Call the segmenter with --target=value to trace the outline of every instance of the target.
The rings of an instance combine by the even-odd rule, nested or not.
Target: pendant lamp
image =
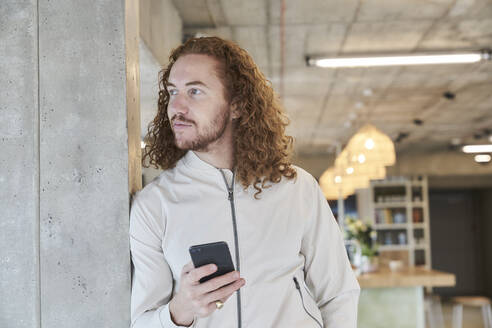
[[[355,162],[370,163],[381,166],[390,166],[395,164],[396,157],[395,152],[394,143],[389,137],[374,126],[370,124],[366,124],[350,139],[345,149],[347,150],[351,157],[350,160]]]
[[[320,186],[326,199],[333,200],[337,199],[341,196],[344,200],[348,196],[354,193],[355,190],[351,188],[350,184],[345,181],[345,178],[335,172],[335,169],[332,167],[326,170],[321,176],[319,180]]]
[[[347,146],[337,157],[335,161],[335,166],[336,170],[340,171],[344,174],[356,176],[367,180],[368,181],[372,179],[382,179],[386,176],[386,172],[385,167],[378,162],[368,161],[365,156],[362,157],[360,153],[355,156]],[[368,182],[364,187],[359,188],[364,188],[368,186]]]

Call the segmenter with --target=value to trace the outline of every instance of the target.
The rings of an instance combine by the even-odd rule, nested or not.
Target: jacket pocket
[[[296,277],[293,277],[293,279],[294,285],[298,292],[301,299],[302,304],[303,308],[307,315],[313,319],[318,325],[319,327],[323,328],[323,325],[321,321],[315,317],[313,311],[308,309],[309,306],[307,304],[309,300],[312,300],[312,296],[305,286],[303,288]]]

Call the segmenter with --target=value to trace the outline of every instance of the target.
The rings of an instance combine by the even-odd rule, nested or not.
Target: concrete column
[[[39,229],[39,192],[38,188],[39,168],[38,127],[37,14],[36,1],[2,0],[0,7],[0,171],[0,266],[0,327],[39,327],[39,279],[38,275]]]
[[[1,180],[0,258],[0,327],[128,327],[130,323],[130,261],[128,231],[130,190],[138,187],[138,162],[128,150],[138,144],[128,132],[127,126],[139,126],[139,122],[128,122],[138,112],[138,100],[126,95],[138,95],[138,54],[126,54],[138,51],[137,42],[125,42],[125,4],[132,2],[114,0],[90,2],[73,0],[42,0],[34,1],[4,0],[0,6],[0,91]],[[128,10],[126,20],[133,20],[138,32],[138,11]],[[129,174],[129,161],[134,163]],[[132,81],[127,84],[127,73]]]

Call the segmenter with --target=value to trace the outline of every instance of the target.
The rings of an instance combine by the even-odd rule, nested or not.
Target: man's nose
[[[184,95],[176,94],[178,95],[173,96],[170,101],[169,106],[173,114],[187,114],[188,112],[188,104],[186,100]]]

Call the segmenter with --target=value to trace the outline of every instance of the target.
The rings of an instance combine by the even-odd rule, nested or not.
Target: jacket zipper
[[[240,266],[239,251],[238,240],[237,227],[235,211],[234,198],[234,189],[235,175],[235,171],[233,171],[232,182],[230,187],[228,183],[224,173],[220,168],[219,170],[222,176],[226,185],[228,192],[228,199],[230,203],[231,207],[232,220],[233,226],[235,246],[236,269],[240,272]],[[236,294],[237,298],[237,304],[238,324],[238,328],[241,328],[242,324],[241,315],[241,301],[240,290],[237,290]]]
[[[301,289],[296,277],[293,278],[295,285],[295,286],[298,291],[301,298],[302,304],[305,311],[319,326],[319,327],[323,328],[323,325],[307,310],[305,306],[303,297]]]

